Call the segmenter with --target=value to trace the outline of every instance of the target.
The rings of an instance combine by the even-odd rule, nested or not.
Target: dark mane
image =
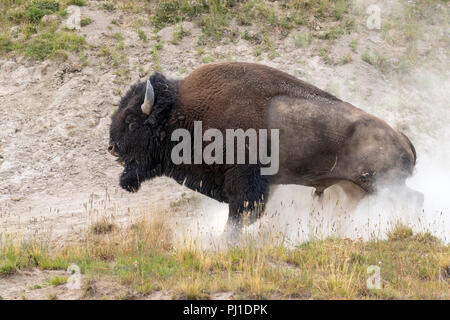
[[[135,84],[134,84],[128,89],[126,93],[121,99],[119,103],[119,109],[125,108],[130,102],[132,100],[138,99],[142,99],[142,103],[143,101],[143,95],[145,91],[145,82],[139,82]]]
[[[165,76],[158,72],[154,72],[149,79],[155,91],[155,101],[150,115],[146,122],[151,125],[163,124],[168,120],[171,110],[176,105],[177,89],[178,80],[168,80]],[[119,103],[119,109],[123,109],[130,105],[141,105],[144,100],[146,86],[146,82],[140,82],[131,86],[124,96],[121,99]]]
[[[155,101],[151,110],[150,116],[148,118],[146,122],[152,126],[156,125],[160,126],[165,124],[169,118],[170,114],[172,110],[176,105],[177,101],[178,80],[168,80],[165,76],[158,72],[156,72],[150,77],[150,81],[154,89],[155,93]]]

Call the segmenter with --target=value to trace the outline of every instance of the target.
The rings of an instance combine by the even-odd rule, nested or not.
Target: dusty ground
[[[0,289],[1,297],[6,300],[25,300],[48,299],[70,300],[91,299],[100,299],[104,300],[115,299],[133,299],[156,300],[167,300],[177,298],[173,292],[157,291],[144,296],[139,294],[120,284],[116,281],[107,278],[97,279],[89,279],[81,278],[81,288],[68,288],[67,284],[53,285],[48,282],[55,277],[68,277],[68,273],[63,271],[54,271],[34,269],[30,271],[22,271],[12,276],[5,278],[0,281]],[[233,298],[233,292],[219,292],[211,295],[210,300],[227,300]]]
[[[121,169],[106,151],[110,118],[117,105],[121,95],[131,83],[144,80],[154,65],[150,51],[155,45],[151,26],[140,28],[148,35],[149,41],[141,41],[131,23],[136,17],[120,11],[107,12],[92,4],[81,9],[83,14],[91,17],[94,22],[78,31],[86,36],[87,42],[95,45],[87,54],[87,64],[74,55],[66,61],[32,61],[19,56],[0,60],[0,233],[16,236],[50,235],[53,240],[65,241],[75,237],[93,222],[105,216],[114,218],[114,222],[127,224],[143,215],[151,215],[154,210],[168,210],[177,222],[188,221],[192,224],[201,214],[218,215],[217,229],[223,228],[226,217],[226,207],[220,206],[216,213],[209,210],[219,204],[178,185],[169,179],[161,178],[145,184],[138,194],[130,194],[118,188],[118,177]],[[420,53],[433,49],[432,57],[421,56],[423,63],[407,77],[396,77],[382,73],[359,57],[366,47],[393,52],[406,50],[401,44],[387,42],[379,31],[364,29],[364,17],[357,17],[358,33],[344,35],[329,44],[333,57],[352,56],[354,61],[341,65],[329,65],[314,53],[325,44],[321,40],[313,39],[311,45],[298,48],[290,36],[277,40],[275,44],[278,55],[271,59],[264,53],[259,57],[255,56],[252,44],[244,40],[205,48],[205,54],[199,55],[195,48],[195,41],[202,30],[191,23],[184,23],[184,29],[192,31],[177,44],[170,43],[175,26],[166,27],[158,33],[164,46],[160,54],[161,66],[165,73],[174,76],[183,76],[202,63],[202,57],[209,56],[215,61],[228,59],[264,63],[295,75],[335,94],[341,98],[383,117],[390,123],[412,137],[420,154],[434,150],[439,137],[450,131],[442,129],[449,119],[448,113],[429,112],[428,107],[432,105],[438,110],[448,109],[449,71],[448,49],[435,44],[444,31],[432,24],[419,43]],[[33,290],[29,288],[60,272],[34,270],[21,273],[0,281],[0,295],[4,298],[28,298],[45,297],[56,292],[59,298],[83,298],[84,292],[67,292],[64,285]],[[108,63],[107,58],[97,55],[101,47],[114,41],[113,35],[119,31],[123,34],[126,57],[127,75],[125,81]],[[100,289],[102,296],[117,296],[131,294],[125,289],[112,293]],[[350,49],[349,42],[358,37],[356,53]],[[430,89],[423,93],[422,79]],[[292,32],[299,33],[305,31],[300,28]],[[155,298],[165,298],[166,294],[162,294]],[[119,25],[110,23],[114,20],[119,21]]]

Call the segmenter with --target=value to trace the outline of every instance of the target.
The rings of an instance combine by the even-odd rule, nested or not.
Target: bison
[[[264,65],[238,62],[227,62],[201,66],[183,79],[169,79],[155,71],[148,81],[134,84],[121,99],[118,110],[112,115],[109,150],[124,167],[120,180],[120,186],[130,192],[137,192],[142,182],[160,176],[167,176],[189,188],[221,202],[229,203],[228,226],[241,227],[247,215],[253,221],[263,213],[270,186],[274,184],[295,184],[314,187],[319,197],[326,188],[341,181],[349,181],[368,193],[373,193],[381,182],[395,181],[395,185],[405,189],[405,181],[413,172],[416,162],[416,151],[410,140],[403,134],[395,130],[384,121],[314,86],[276,69]],[[182,128],[192,133],[195,121],[201,121],[203,131],[213,127],[224,133],[228,129],[279,129],[279,171],[273,175],[262,175],[260,169],[266,165],[260,162],[239,164],[174,163],[171,158],[171,151],[177,143],[171,137],[175,130]]]

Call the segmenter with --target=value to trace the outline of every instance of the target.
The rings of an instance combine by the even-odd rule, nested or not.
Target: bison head
[[[176,101],[176,82],[167,80],[164,76],[156,72],[147,81],[133,85],[121,100],[117,111],[113,114],[110,129],[110,142],[107,150],[113,155],[117,157],[117,161],[125,167],[120,177],[120,186],[129,192],[136,192],[143,181],[161,174],[164,151],[162,147],[165,137],[164,126]]]

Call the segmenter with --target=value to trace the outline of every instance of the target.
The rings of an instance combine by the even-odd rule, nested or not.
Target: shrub
[[[405,240],[412,237],[413,236],[413,232],[411,228],[407,226],[400,224],[399,224],[395,226],[393,230],[388,233],[388,239],[391,241],[396,241]]]
[[[53,13],[59,10],[59,4],[57,1],[49,0],[35,0],[30,3],[27,8],[27,14],[26,12],[27,19],[28,21],[36,24],[39,23],[43,16]]]
[[[10,40],[7,35],[0,35],[0,54],[4,54],[14,50],[15,46],[13,42],[13,41]]]
[[[80,22],[80,26],[83,27],[88,25],[92,23],[94,21],[89,17],[85,17],[81,19]]]
[[[86,6],[86,1],[84,0],[70,0],[68,3],[68,5]]]

